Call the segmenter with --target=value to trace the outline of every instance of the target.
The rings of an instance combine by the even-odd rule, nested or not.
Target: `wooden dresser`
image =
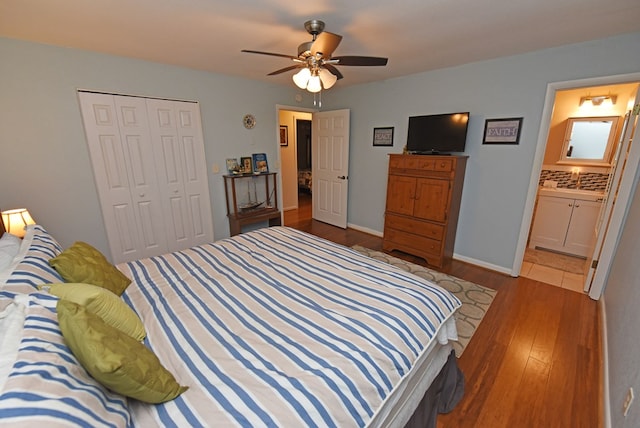
[[[463,185],[467,156],[411,155],[390,155],[383,243],[383,249],[387,251],[399,250],[425,259],[429,265],[439,267],[452,258]]]

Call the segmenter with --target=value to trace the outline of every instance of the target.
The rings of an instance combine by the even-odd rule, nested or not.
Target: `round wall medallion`
[[[243,117],[243,121],[244,127],[248,129],[252,129],[255,126],[256,120],[254,116],[250,114],[248,114]]]

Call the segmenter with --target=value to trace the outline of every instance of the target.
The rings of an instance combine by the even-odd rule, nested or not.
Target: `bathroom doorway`
[[[617,76],[556,84],[551,84],[547,91],[547,102],[545,106],[544,117],[538,142],[538,151],[536,155],[536,164],[541,166],[532,176],[528,205],[533,208],[525,214],[519,245],[519,253],[522,258],[522,264],[514,263],[515,273],[547,283],[582,292],[590,273],[590,255],[573,256],[544,250],[535,252],[529,249],[529,240],[536,217],[538,197],[538,190],[546,184],[550,187],[557,186],[573,188],[582,180],[583,187],[586,178],[589,189],[603,192],[608,195],[612,168],[601,165],[573,165],[569,162],[560,162],[568,119],[578,117],[601,117],[613,115],[621,118],[616,137],[619,144],[623,127],[623,119],[628,111],[632,109],[637,101],[636,94],[640,83],[636,74],[626,79],[622,76]],[[620,95],[614,104],[591,106],[589,110],[581,106],[586,99],[599,94],[606,95]],[[622,204],[626,206],[627,200],[621,200]]]

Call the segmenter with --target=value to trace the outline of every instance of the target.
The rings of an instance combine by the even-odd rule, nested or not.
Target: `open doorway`
[[[289,226],[294,225],[302,221],[311,221],[312,213],[312,190],[311,159],[312,153],[311,146],[312,112],[308,111],[290,110],[283,108],[279,110],[278,121],[281,131],[287,134],[286,143],[280,142],[280,156],[282,188],[282,202],[284,218],[284,225]]]
[[[540,168],[532,177],[533,195],[529,195],[533,208],[525,236],[522,229],[520,247],[524,235],[526,245],[522,252],[523,259],[519,273],[523,276],[582,293],[587,280],[596,241],[595,231],[603,221],[604,207],[611,191],[611,180],[615,169],[616,147],[621,147],[625,128],[625,117],[637,101],[638,81],[625,80],[618,75],[609,78],[591,79],[592,84],[579,86],[579,82],[572,86],[567,82],[547,91],[547,104],[545,108],[549,122],[543,124],[539,138],[537,157],[541,157]],[[573,122],[587,122],[599,126],[604,123],[606,118],[614,118],[608,143],[610,151],[602,155],[604,159],[573,159],[571,155],[576,134],[570,132]],[[595,103],[590,103],[591,99],[599,97]],[[547,137],[541,142],[544,130]],[[603,144],[607,145],[606,137]]]

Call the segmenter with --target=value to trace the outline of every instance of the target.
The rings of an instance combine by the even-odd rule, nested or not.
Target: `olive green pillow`
[[[101,318],[76,303],[61,299],[56,303],[60,328],[66,343],[84,368],[100,383],[116,393],[148,403],[160,403],[172,400],[188,389],[188,387],[180,386],[172,374],[163,367],[157,357],[141,343],[104,322]]]
[[[77,283],[84,283],[96,285],[107,289],[120,296],[131,282],[129,279],[106,259],[103,254],[89,244],[82,242],[77,242],[56,257],[49,260],[49,264],[61,275],[66,282]]]
[[[127,334],[139,342],[144,339],[146,335],[145,327],[140,319],[134,311],[120,298],[109,290],[91,284],[75,283],[64,283],[60,284],[52,284],[39,286],[40,289],[48,289],[48,293],[73,302],[85,307],[90,311],[100,317],[103,321]]]

